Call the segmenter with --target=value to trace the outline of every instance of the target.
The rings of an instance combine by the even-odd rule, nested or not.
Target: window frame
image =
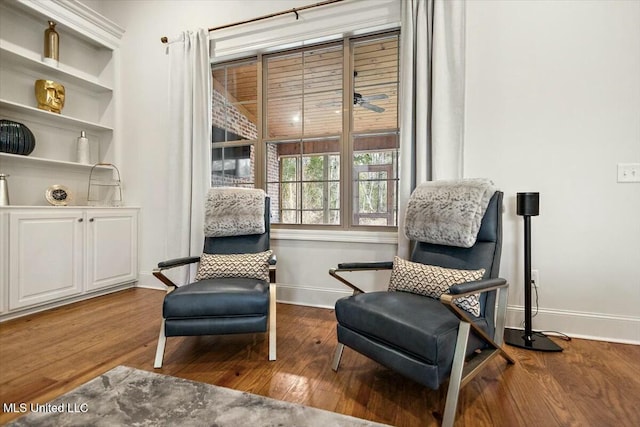
[[[339,214],[343,211],[339,208],[331,208],[329,197],[323,197],[322,204],[322,208],[318,209],[308,208],[304,207],[301,199],[302,189],[305,183],[323,183],[323,194],[330,196],[330,190],[329,188],[331,183],[338,182],[339,186],[343,184],[340,179],[336,181],[329,178],[329,157],[340,154],[336,152],[326,152],[306,155],[304,153],[298,154],[284,155],[280,157],[281,161],[285,159],[295,159],[296,171],[296,179],[292,181],[283,181],[281,172],[279,183],[291,184],[295,184],[296,188],[296,205],[301,207],[296,209],[286,208],[282,208],[282,199],[279,200],[280,212],[281,217],[284,211],[291,212],[296,212],[296,216],[301,224],[281,222],[276,224],[281,225],[314,225],[312,224],[302,224],[302,217],[305,212],[321,212],[326,221],[331,215],[331,211],[337,211]],[[323,180],[305,180],[303,176],[304,157],[323,157]],[[316,225],[323,226],[335,225],[328,223]]]
[[[255,158],[254,167],[254,187],[268,191],[267,164],[267,144],[285,141],[281,138],[264,138],[267,125],[267,98],[264,83],[267,77],[266,60],[271,57],[290,54],[311,49],[316,49],[341,43],[343,51],[342,66],[342,130],[339,135],[340,145],[339,157],[340,161],[339,200],[339,224],[311,224],[271,223],[274,229],[287,229],[340,231],[341,230],[355,231],[396,232],[399,227],[386,225],[354,225],[354,186],[356,182],[353,177],[354,138],[362,134],[399,133],[399,116],[396,108],[396,129],[380,129],[364,132],[355,132],[353,123],[354,115],[353,95],[355,88],[353,76],[353,46],[355,42],[392,37],[396,37],[399,45],[400,27],[359,35],[345,36],[340,39],[317,43],[289,49],[273,49],[268,52],[259,52],[255,55],[230,60],[211,63],[211,71],[218,67],[255,61],[257,76],[257,140],[247,140],[211,143],[211,149],[216,148],[243,145],[253,145]],[[399,172],[395,178],[395,212],[397,217],[397,190],[400,177]],[[399,59],[398,54],[397,83],[398,91],[400,86]],[[306,137],[302,134],[298,140],[316,139],[317,136]],[[315,155],[324,155],[325,159],[332,153],[315,153]],[[326,138],[336,138],[336,134],[326,135]],[[300,202],[300,212],[304,212],[304,208]],[[303,158],[306,153],[300,153],[299,158]],[[298,184],[302,187],[301,176]],[[300,163],[298,172],[302,174]],[[332,210],[327,202],[327,210]]]

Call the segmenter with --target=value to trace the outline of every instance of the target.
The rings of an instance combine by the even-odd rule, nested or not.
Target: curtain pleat
[[[167,193],[169,202],[167,206],[167,258],[174,258],[201,254],[204,240],[204,204],[206,192],[210,185],[211,167],[210,163],[211,103],[211,81],[208,31],[201,29],[195,32],[191,31],[184,31],[181,38],[168,46],[170,64],[169,73],[169,115],[171,123],[169,127],[168,184]],[[172,277],[180,283],[188,283],[194,276],[196,272],[184,270],[179,277]]]
[[[410,244],[404,233],[406,206],[412,191],[417,185],[428,180],[461,178],[463,174],[464,79],[464,27],[465,1],[445,0],[404,0],[401,7],[402,27],[400,43],[400,181],[398,193],[398,256],[409,258]]]

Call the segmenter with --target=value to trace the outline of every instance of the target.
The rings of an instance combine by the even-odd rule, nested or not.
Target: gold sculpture
[[[65,98],[65,90],[64,86],[56,82],[49,80],[36,80],[35,85],[35,94],[38,104],[38,108],[49,111],[54,112],[59,114],[64,106]]]

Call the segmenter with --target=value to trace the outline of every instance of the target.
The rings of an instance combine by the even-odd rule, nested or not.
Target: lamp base
[[[526,339],[524,330],[514,329],[504,329],[504,342],[507,344],[524,349],[536,351],[557,352],[563,351],[563,349],[552,341],[541,332],[532,332],[530,339]]]

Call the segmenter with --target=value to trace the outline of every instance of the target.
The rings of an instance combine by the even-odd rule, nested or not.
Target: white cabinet
[[[91,210],[87,212],[87,272],[87,290],[91,291],[123,283],[135,281],[137,277],[137,213],[129,209],[107,209],[105,210]]]
[[[9,270],[8,263],[8,236],[9,232],[8,221],[8,215],[0,210],[0,315],[7,311],[8,297],[8,274]]]
[[[85,229],[82,210],[66,210],[51,212],[17,212],[9,214],[9,309],[13,310],[79,294],[83,291],[83,246]]]
[[[0,4],[0,118],[23,123],[32,131],[36,140],[35,150],[28,156],[0,152],[0,171],[10,175],[11,202],[15,205],[31,206],[46,205],[42,192],[52,184],[64,184],[75,194],[74,204],[86,205],[86,187],[90,166],[76,163],[76,144],[81,131],[85,131],[89,140],[92,163],[119,163],[119,115],[116,108],[119,103],[119,42],[124,33],[123,29],[78,1],[4,0]],[[52,80],[64,85],[66,94],[64,106],[60,114],[38,109],[33,84],[39,79]],[[55,21],[60,40],[60,56],[58,66],[52,66],[42,60],[44,33],[48,20]]]
[[[0,212],[0,225],[3,239],[0,243],[0,265],[4,268],[0,279],[0,308],[4,297],[7,302],[4,311],[10,315],[26,309],[47,306],[52,303],[63,303],[68,300],[88,297],[127,285],[131,285],[137,280],[138,258],[138,208],[87,208],[3,208]]]
[[[0,152],[0,172],[9,175],[8,184],[11,207],[0,207],[0,320],[129,286],[137,280],[137,232],[138,210],[134,208],[95,208],[87,206],[89,176],[92,166],[76,162],[77,139],[84,130],[89,140],[92,163],[119,163],[121,154],[119,80],[120,42],[125,30],[77,0],[0,0],[0,118],[24,123],[36,138],[35,150],[27,156]],[[33,86],[38,79],[52,80],[65,86],[65,103],[60,114],[38,109]],[[56,30],[59,34],[59,63],[53,66],[42,59],[45,30],[50,20],[56,22]],[[71,207],[49,207],[44,192],[53,184],[66,185],[71,196]],[[96,178],[110,180],[112,168],[99,166],[95,169]]]

